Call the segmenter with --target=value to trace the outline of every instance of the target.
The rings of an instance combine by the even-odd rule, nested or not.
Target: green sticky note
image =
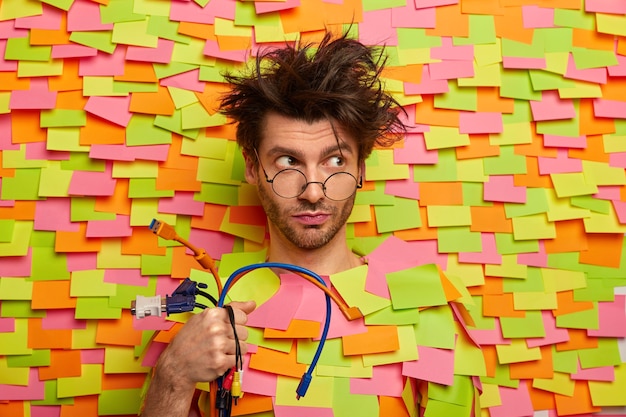
[[[159,115],[155,116],[154,125],[166,130],[176,133],[180,134],[182,136],[194,139],[198,137],[201,129],[199,128],[184,129],[182,125],[182,113],[180,109],[177,109],[173,114],[169,116],[163,115]]]
[[[141,82],[121,81],[113,79],[112,91],[116,94],[122,94],[127,95],[134,92],[141,92],[154,93],[158,92],[158,84],[149,82]]]
[[[497,40],[495,25],[494,16],[488,15],[470,14],[468,15],[469,21],[469,37],[453,37],[453,45],[485,45],[492,44]]]
[[[539,251],[539,245],[537,240],[515,240],[512,233],[495,233],[496,239],[496,245],[499,253],[504,255],[508,254],[529,253],[535,253]]]
[[[474,73],[472,77],[462,77],[457,79],[457,83],[459,87],[500,87],[502,84],[501,76],[502,72],[501,64],[496,63],[480,66],[474,65]]]
[[[227,154],[230,155],[230,147],[228,139],[206,137],[202,137],[195,140],[184,138],[183,139],[181,147],[181,154],[213,159],[222,160],[226,159]]]
[[[541,92],[533,89],[529,74],[527,70],[518,70],[514,71],[506,71],[501,74],[502,84],[500,90],[500,95],[503,97],[518,99],[526,101],[532,100],[537,101],[541,101]]]
[[[590,14],[585,12],[584,7],[582,10],[578,10],[555,8],[554,11],[554,22],[555,26],[585,29],[591,31],[595,30],[595,14]]]
[[[319,364],[323,364],[329,366],[346,367],[350,367],[352,363],[351,358],[343,355],[342,338],[335,338],[333,339],[328,339],[325,343],[321,354],[319,358]],[[315,354],[319,344],[319,341],[308,339],[299,339],[296,341],[297,345],[297,363],[310,364]]]
[[[71,198],[70,218],[72,222],[78,222],[92,220],[113,220],[117,217],[115,213],[96,211],[95,206],[96,199],[88,197]]]
[[[542,213],[547,213],[549,209],[547,193],[544,189],[536,188],[526,188],[526,203],[504,203],[505,213],[507,218],[512,218],[532,215],[536,215]]]
[[[154,218],[158,218],[170,224],[175,221],[176,215],[173,214],[159,213],[158,208],[158,199],[154,198],[146,198],[144,199],[133,199],[131,205],[131,217],[130,222],[131,226],[148,226]]]
[[[9,307],[7,306],[18,302],[7,301],[3,301],[2,306],[2,317],[15,317],[14,322],[14,330],[11,332],[0,332],[0,355],[5,355],[10,357],[12,355],[29,355],[32,353],[32,349],[28,347],[28,320],[24,318],[18,318],[9,312],[4,311]]]
[[[338,378],[334,380],[333,389],[333,415],[336,417],[348,417],[357,415],[361,417],[378,417],[380,412],[379,409],[378,395],[356,394],[350,392],[350,379],[346,378]]]
[[[572,206],[583,208],[595,212],[603,214],[609,214],[611,209],[611,202],[608,200],[601,200],[589,195],[584,196],[574,196],[570,198],[570,202]]]
[[[550,174],[556,193],[559,198],[594,194],[597,193],[598,189],[596,185],[590,182],[586,175],[581,172],[574,172],[570,173],[554,173]]]
[[[598,301],[611,302],[614,300],[615,290],[612,285],[606,285],[604,278],[596,278],[587,276],[586,283],[586,287],[577,289],[574,290],[574,301],[580,302],[581,301],[591,301],[600,302]]]
[[[618,65],[617,57],[613,51],[600,50],[584,48],[573,48],[572,54],[577,69],[603,68],[607,66],[613,66]]]
[[[121,161],[115,161],[113,166],[112,173],[112,178],[157,178],[159,162],[151,161],[138,160],[133,162]]]
[[[44,406],[65,405],[69,405],[74,404],[74,397],[60,398],[57,397],[58,385],[58,381],[56,379],[44,381],[44,400],[31,401],[31,405]]]
[[[156,185],[156,178],[132,178],[129,182],[129,188],[128,197],[133,199],[142,198],[157,198],[172,197],[176,194],[174,190],[157,190]]]
[[[394,163],[394,150],[381,150],[374,150],[366,160],[365,178],[369,181],[384,180],[388,180],[409,179],[409,166],[406,164],[398,164]]]
[[[496,134],[489,134],[489,141],[491,145],[503,146],[506,145],[529,144],[533,142],[533,132],[534,126],[529,122],[518,122],[516,123],[507,123],[503,125],[503,131]]]
[[[84,110],[62,109],[52,109],[50,110],[42,110],[40,116],[40,127],[44,128],[53,127],[80,126],[86,126],[86,113]]]
[[[420,318],[419,309],[416,308],[412,309],[406,309],[396,310],[389,306],[365,316],[364,320],[367,325],[405,325],[419,322]]]
[[[37,281],[64,280],[70,279],[70,273],[67,266],[67,256],[63,253],[57,253],[54,249],[54,247],[32,247],[32,261],[31,279]]]
[[[392,195],[385,193],[385,181],[374,181],[374,190],[358,190],[356,195],[355,204],[362,205],[387,206],[393,206],[396,202],[396,197]]]
[[[463,185],[463,189],[464,199],[477,202],[477,204],[470,204],[482,206],[493,204],[490,202],[485,202],[482,198],[483,194],[482,190],[478,195],[470,196],[465,195],[467,189],[465,185],[472,182],[479,183],[477,189],[482,187],[484,183],[488,181],[489,177],[485,175],[483,161],[479,158],[460,160],[457,163],[457,172],[458,178],[462,178],[465,183]]]
[[[178,32],[179,22],[170,20],[167,16],[150,15],[148,22],[146,33],[161,38],[171,40],[175,42],[186,44],[192,40],[189,36],[183,35]],[[121,3],[127,3],[126,1]]]
[[[538,91],[551,90],[562,88],[573,88],[577,85],[573,80],[569,80],[563,77],[563,74],[545,71],[546,70],[534,70],[530,69],[529,73],[533,89]]]
[[[620,349],[618,343],[618,339],[614,338],[604,338],[600,337],[597,339],[598,343],[597,348],[581,349],[578,351],[580,360],[581,368],[584,369],[608,366],[613,367],[622,364],[622,361],[620,355]]]
[[[11,356],[7,357],[2,356],[4,357],[0,357],[0,384],[9,384],[14,385],[29,386],[29,377],[30,371],[29,367],[11,368],[8,365],[8,360]]]
[[[505,277],[502,279],[503,287],[503,291],[509,293],[537,293],[539,292],[546,293],[542,274],[540,268],[526,266],[524,279],[519,279],[519,277]],[[510,256],[506,258],[508,260]]]
[[[515,146],[499,146],[499,155],[483,158],[484,168],[484,174],[489,175],[525,174],[527,172],[526,157],[523,155],[519,155],[515,153]]]
[[[7,243],[12,241],[15,227],[16,221],[12,219],[0,219],[0,243]]]
[[[6,42],[4,59],[9,60],[22,61],[20,60],[29,61],[44,61],[46,62],[50,60],[51,56],[52,47],[47,45],[46,46],[34,45],[30,45],[30,36],[24,37],[9,37]]]
[[[455,149],[440,149],[438,152],[438,163],[431,165],[413,165],[413,177],[415,182],[450,182],[458,180],[456,164],[457,162]]]
[[[72,31],[70,35],[70,41],[78,44],[96,49],[106,53],[111,54],[115,51],[116,44],[112,42],[112,31]]]
[[[556,326],[564,328],[585,329],[590,329],[597,330],[599,327],[599,321],[598,316],[597,303],[594,303],[594,308],[577,312],[556,316]]]
[[[469,111],[477,111],[477,89],[472,87],[460,87],[455,84],[457,83],[449,83],[449,88],[447,92],[435,95],[434,102],[435,107],[439,108]],[[431,132],[434,126],[431,126]]]
[[[390,300],[373,294],[365,290],[365,282],[367,277],[368,269],[367,265],[363,265],[358,267],[342,272],[331,275],[330,279],[333,285],[348,305],[358,307],[363,314],[366,315],[384,308],[390,306]]]
[[[154,116],[134,113],[126,129],[126,146],[132,146],[149,145],[170,144],[172,141],[172,136],[171,132],[157,127],[154,124]]]
[[[437,36],[428,36],[425,29],[417,28],[402,28],[397,28],[398,44],[400,45],[399,49],[408,49],[427,48],[429,49],[433,47],[441,46],[441,37]]]
[[[56,164],[50,163],[49,167],[40,170],[41,175],[39,183],[39,189],[38,194],[42,197],[67,197],[73,173],[72,171],[64,170],[60,168],[60,164]]]
[[[129,2],[121,0],[110,0],[105,4],[100,6],[100,14],[101,22],[105,24],[146,20],[146,16],[135,12],[134,7],[137,2]]]
[[[158,44],[158,36],[152,35],[147,33],[148,19],[142,19],[140,20],[114,23],[111,39],[115,44],[122,44],[152,48],[156,48]]]
[[[470,226],[472,221],[470,207],[466,206],[442,205],[431,205],[427,207],[428,224],[430,227]]]
[[[477,252],[482,252],[482,240],[480,232],[472,232],[469,226],[459,226],[457,227],[447,227],[438,229],[438,252],[441,253]]]
[[[512,254],[503,254],[501,264],[485,264],[485,274],[488,276],[494,276],[521,279],[526,279],[528,266],[517,263],[517,256]]]
[[[447,305],[428,308],[420,311],[419,316],[419,323],[414,325],[414,332],[416,341],[419,346],[424,346],[445,349],[453,349],[455,345],[455,326],[452,311]]]
[[[444,403],[460,405],[470,407],[473,405],[474,391],[472,381],[470,377],[459,375],[455,375],[452,384],[450,386],[428,382],[428,392],[429,402],[432,400],[439,401]],[[467,415],[464,413],[462,414],[447,414],[450,415]]]
[[[22,368],[37,367],[50,366],[51,360],[50,349],[33,349],[31,353],[26,355],[10,355],[6,357],[7,366],[11,368]]]
[[[578,369],[578,351],[576,350],[557,351],[555,347],[556,346],[552,346],[552,353],[553,367],[555,372],[561,372],[569,374],[577,373]]]
[[[75,297],[98,297],[115,295],[116,291],[116,284],[104,282],[104,270],[97,270],[87,270],[75,271],[71,273],[70,296]]]
[[[568,88],[558,88],[559,98],[564,99],[591,98],[598,98],[602,97],[602,90],[600,85],[598,84],[581,81],[574,81],[574,87]],[[579,133],[572,134],[576,126],[574,122],[578,123],[577,119],[574,120],[570,119],[569,124],[565,123],[567,120],[554,121],[551,125],[549,122],[537,122],[538,126],[537,133],[545,133],[543,132],[539,132],[539,125],[548,124],[554,127],[554,129],[546,133],[558,132],[560,127],[561,135],[578,137]],[[563,131],[563,126],[567,127],[569,125],[568,131]]]
[[[75,319],[117,319],[121,318],[122,308],[113,308],[109,306],[109,297],[81,297],[77,299],[75,315]]]
[[[80,152],[71,152],[68,160],[60,161],[61,169],[71,171],[76,170],[96,172],[104,172],[106,166],[105,161],[96,159],[90,158],[88,153]]]
[[[202,183],[201,190],[194,198],[199,201],[215,204],[230,206],[234,206],[238,205],[238,187],[235,185],[215,184],[207,183]]]
[[[175,43],[172,53],[171,61],[179,63],[195,65],[212,66],[214,65],[216,60],[214,57],[210,57],[204,54],[204,50],[206,41],[202,39],[190,38],[190,42],[185,44],[183,43]]]
[[[544,52],[544,46],[540,37],[533,37],[533,42],[529,44],[506,38],[502,38],[502,52],[503,56],[508,57],[533,58],[543,58]]]
[[[0,277],[0,299],[5,300],[31,300],[32,296],[33,282],[29,279],[18,277],[13,278],[5,277]]]
[[[556,238],[556,229],[554,223],[550,222],[545,214],[539,214],[522,217],[515,217],[512,219],[513,233],[515,240],[527,240],[550,239]]]
[[[227,123],[227,120],[225,116],[218,112],[210,115],[201,103],[197,102],[180,109],[181,113],[182,130],[201,129],[199,128],[221,126]]]
[[[139,388],[135,389],[123,389],[105,390],[100,393],[98,404],[98,415],[102,416],[109,415],[137,415],[140,411],[141,407],[142,389]]]
[[[419,204],[417,200],[407,199],[408,198],[394,197],[394,206],[374,206],[376,218],[377,229],[379,233],[391,232],[392,231],[416,228],[422,226],[421,218],[419,214]]]
[[[561,27],[539,28],[534,28],[534,38],[537,38],[537,41],[541,43],[545,52],[548,53],[568,53],[572,51],[573,33],[572,28],[563,26]]]
[[[12,177],[8,176],[3,178],[0,196],[2,200],[41,200],[38,193],[39,189],[40,169],[16,169]]]
[[[392,305],[394,309],[414,308],[447,304],[445,293],[444,293],[438,267],[433,264],[429,264],[386,274],[386,278],[389,288],[392,301]]]
[[[431,126],[427,132],[424,132],[425,143],[428,150],[458,147],[470,145],[469,134],[460,133],[458,128],[454,127],[436,126]]]
[[[81,376],[77,377],[66,377],[58,378],[57,393],[58,398],[100,394],[102,391],[102,365],[98,364],[83,364],[81,367]]]
[[[502,333],[505,338],[538,338],[545,337],[545,331],[541,311],[525,311],[525,317],[520,318],[516,317],[500,317],[500,322]],[[554,294],[555,302],[556,300],[556,295]]]
[[[223,160],[207,158],[198,158],[198,170],[197,179],[204,182],[236,186],[241,182],[232,178],[234,155],[236,151],[236,145],[231,141],[227,147],[226,157]]]
[[[105,348],[104,363],[104,373],[109,374],[144,373],[149,372],[150,368],[141,364],[143,358],[135,357],[133,348],[125,346],[114,347],[110,346]]]
[[[145,254],[141,255],[141,275],[171,275],[172,267],[172,262],[173,252],[171,248],[168,248],[165,256],[155,255],[151,255]]]
[[[584,272],[578,271],[573,271],[564,269],[546,268],[541,268],[541,272],[546,292],[558,292],[571,290],[586,287],[586,276]]]

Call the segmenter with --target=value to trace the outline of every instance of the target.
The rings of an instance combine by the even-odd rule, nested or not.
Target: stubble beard
[[[304,200],[292,199],[284,199],[276,196],[272,191],[268,192],[263,186],[258,187],[259,195],[262,205],[269,220],[287,240],[297,248],[311,250],[318,249],[326,245],[333,239],[346,223],[351,213],[356,195],[338,203],[342,205],[328,205],[323,202],[313,203]],[[291,224],[292,214],[307,211],[315,211],[320,210],[331,214],[328,222],[318,226],[305,226],[297,224]],[[280,208],[279,199],[287,203],[284,208]],[[297,202],[295,206],[288,203],[291,201]]]

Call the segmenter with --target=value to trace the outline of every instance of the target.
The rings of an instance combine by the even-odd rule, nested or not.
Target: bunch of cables
[[[220,297],[216,299],[200,288],[207,288],[206,284],[198,283],[186,278],[172,294],[163,299],[159,296],[151,297],[138,296],[131,304],[131,313],[138,318],[154,315],[159,315],[164,312],[168,314],[194,311],[194,307],[203,309],[209,306],[197,302],[195,297],[199,295],[207,298],[214,306],[226,309],[233,330],[236,347],[236,365],[211,384],[211,397],[217,417],[230,417],[233,403],[237,404],[237,400],[242,396],[241,381],[241,373],[243,369],[243,361],[235,325],[234,313],[231,307],[225,304],[227,293],[236,282],[251,271],[261,268],[276,268],[292,272],[304,278],[325,292],[326,310],[324,325],[316,351],[296,390],[297,399],[305,395],[312,380],[312,376],[327,338],[331,320],[331,300],[333,300],[347,319],[352,320],[363,317],[358,307],[350,307],[330,289],[319,275],[305,268],[290,264],[273,262],[267,262],[249,265],[238,269],[231,274],[222,287],[213,259],[202,249],[198,248],[179,236],[171,226],[155,219],[151,222],[150,229],[157,235],[165,239],[178,241],[188,248],[194,253],[194,257],[205,269],[209,269],[215,279]]]

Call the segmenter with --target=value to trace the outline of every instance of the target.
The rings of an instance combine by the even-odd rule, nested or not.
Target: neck
[[[268,260],[270,262],[288,263],[308,269],[320,275],[329,275],[344,271],[363,264],[357,255],[353,253],[347,245],[344,230],[344,233],[338,233],[331,242],[318,249],[307,249],[299,248],[284,240],[279,238],[271,237]]]

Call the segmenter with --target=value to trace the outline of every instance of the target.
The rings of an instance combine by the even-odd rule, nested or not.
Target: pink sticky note
[[[441,46],[431,48],[431,58],[435,59],[465,61],[472,61],[474,58],[474,49],[473,45],[454,45],[453,41],[451,37],[441,37]]]
[[[255,309],[248,317],[247,325],[253,327],[266,328],[282,330],[287,329],[301,301],[302,295],[302,286],[298,284],[290,284],[282,282],[276,294],[269,300]],[[324,311],[323,306],[319,311]]]
[[[276,395],[277,375],[269,372],[259,371],[249,367],[251,353],[256,352],[256,349],[251,349],[248,354],[244,357],[243,364],[243,375],[245,375],[242,382],[242,390],[249,393],[273,397],[277,396]],[[254,346],[249,346],[250,348],[254,348]]]
[[[370,11],[365,11],[363,14],[363,21],[359,23],[359,40],[366,45],[379,45],[383,44],[389,46],[394,46],[398,45],[397,31],[391,26],[392,12],[390,8],[381,9]]]
[[[615,14],[622,15],[626,14],[626,3],[622,0],[585,0],[585,11],[588,12]]]
[[[203,92],[205,88],[205,84],[199,80],[199,69],[189,71],[168,77],[161,80],[161,85],[167,87],[175,87],[189,90],[199,92]]]
[[[474,77],[474,66],[472,60],[448,60],[442,62],[427,64],[430,69],[430,75],[432,80],[445,80],[469,77]]]
[[[6,384],[0,384],[0,401],[12,401],[35,400],[43,400],[45,397],[45,381],[39,381],[38,367],[31,367],[29,373],[29,382],[27,386],[10,385]]]
[[[46,315],[42,320],[41,328],[47,330],[70,329],[86,329],[87,320],[79,320],[75,319],[75,309],[49,309],[46,311]]]
[[[611,337],[622,338],[626,337],[626,296],[622,295],[615,295],[615,298],[613,302],[598,302],[599,320],[599,327],[597,330],[591,329],[587,330],[588,335],[594,337]]]
[[[48,199],[46,200],[41,200],[36,202],[35,211],[34,230],[55,231],[77,232],[79,229],[79,224],[71,222],[70,215],[70,199]]]
[[[523,28],[547,28],[554,27],[554,8],[543,8],[538,6],[532,5],[528,5],[526,6],[522,6],[522,10]]]
[[[613,66],[607,66],[608,73],[612,77],[622,76],[626,76],[626,56],[618,55],[616,53],[616,59],[617,57],[618,64]]]
[[[617,216],[618,220],[620,224],[626,224],[626,202],[624,202],[617,200],[612,200],[612,204]]]
[[[582,172],[582,160],[574,158],[569,158],[567,149],[558,149],[556,158],[538,157],[538,166],[540,175],[548,175],[552,173],[563,173]]]
[[[385,186],[385,194],[394,195],[394,196],[418,200],[420,195],[419,190],[419,183],[416,183],[413,179],[413,170],[409,170],[409,178],[401,180],[387,180]]]
[[[16,144],[12,143],[12,135],[11,114],[2,114],[0,117],[0,150],[20,150],[20,144]]]
[[[11,333],[15,331],[15,319],[13,318],[1,318],[0,316],[0,333]],[[0,300],[0,309],[2,304]]]
[[[549,90],[542,92],[542,101],[530,101],[531,109],[534,121],[556,120],[565,119],[573,119],[576,115],[576,110],[572,101],[573,100],[565,100],[561,99],[556,91]]]
[[[460,0],[414,0],[415,7],[419,9],[424,8],[429,8],[433,7],[449,5],[458,4]]]
[[[514,179],[512,175],[492,175],[484,185],[484,201],[495,201],[515,203],[526,203],[526,187],[519,187],[514,185]]]
[[[170,62],[174,45],[174,41],[158,38],[157,47],[153,48],[134,46],[128,46],[127,48],[126,59],[130,61],[152,62],[165,64]]]
[[[31,275],[32,255],[32,247],[29,247],[26,256],[20,256],[0,257],[0,271],[2,271],[2,275],[8,277],[28,277]]]
[[[300,6],[300,0],[286,0],[279,2],[267,2],[255,1],[255,10],[257,14],[271,13],[283,10],[287,10],[296,8]]]
[[[16,28],[14,24],[14,20],[7,20],[3,21],[0,21],[0,39],[19,38],[23,38],[28,36],[29,30],[25,29],[20,29]]]
[[[85,349],[81,350],[81,364],[103,364],[105,356],[105,349],[104,348],[100,349]]]
[[[615,380],[615,368],[612,366],[596,367],[598,368],[581,369],[579,362],[577,365],[577,372],[571,374],[571,380],[584,380],[601,381],[610,382]]]
[[[26,159],[51,160],[58,161],[69,160],[70,156],[70,152],[64,151],[53,151],[46,149],[46,142],[34,142],[26,144]]]
[[[607,81],[607,71],[605,67],[584,69],[577,69],[573,55],[570,53],[566,72],[564,75],[565,78],[569,78],[599,84],[605,84]]]
[[[194,193],[190,192],[176,192],[174,197],[165,197],[160,199],[158,205],[158,211],[161,213],[167,213],[189,215],[202,216],[204,211],[204,202],[200,201],[194,200]]]
[[[138,159],[154,161],[165,161],[168,155],[169,145],[156,145],[134,146],[127,146],[123,144],[118,145],[92,145],[90,148],[89,157],[95,159],[129,161],[134,161]]]
[[[509,57],[505,56],[503,59],[503,68],[512,69],[542,69],[546,68],[546,62],[545,58],[535,58],[513,57]]]
[[[216,259],[220,259],[225,254],[232,253],[235,241],[235,236],[229,234],[216,231],[192,228],[189,237],[191,241],[204,248],[210,256]]]
[[[372,367],[373,373],[371,378],[350,378],[350,394],[375,395],[380,395],[397,397],[401,397],[404,386],[402,377],[403,373],[403,363],[395,363],[391,364]]]
[[[529,348],[544,346],[565,342],[569,340],[569,334],[567,329],[563,328],[556,328],[556,320],[551,311],[545,309],[542,313],[542,319],[545,332],[545,336],[540,338],[527,338],[526,343]]]
[[[598,186],[598,190],[595,194],[591,195],[595,198],[607,200],[617,201],[621,200],[621,186]]]
[[[613,118],[626,119],[626,102],[622,101],[601,99],[595,99],[593,102],[594,113],[596,117]]]
[[[118,44],[112,54],[105,53],[99,50],[95,56],[84,57],[79,63],[79,76],[83,77],[88,76],[116,76],[123,75],[125,70],[125,62],[126,46]]]
[[[94,96],[91,96],[88,100],[84,108],[88,112],[118,125],[126,127],[130,120],[132,115],[129,110],[130,100],[130,95],[126,96],[120,97]]]
[[[148,277],[142,276],[139,269],[119,269],[109,268],[105,270],[104,278],[104,282],[134,286],[138,286],[147,287],[149,283]]]
[[[498,251],[494,233],[481,233],[482,248],[482,252],[462,252],[458,254],[459,262],[464,263],[494,264],[499,266],[502,262],[502,258]]]
[[[503,130],[502,114],[495,112],[468,112],[462,111],[459,115],[459,132],[466,134],[478,134],[501,133]]]
[[[142,366],[153,367],[156,363],[158,359],[161,354],[165,349],[168,345],[166,343],[156,342],[152,342],[148,347],[146,353],[143,358],[141,364]],[[138,323],[141,323],[146,320],[151,318],[145,318],[147,319],[136,320],[133,321],[133,326]]]
[[[231,20],[235,20],[235,14],[236,0],[221,0],[210,2],[203,7],[199,5],[194,1],[177,1],[171,3],[169,19],[173,21],[183,21],[187,22],[213,24],[215,20],[215,16]]]
[[[501,401],[501,405],[489,407],[490,416],[493,417],[529,416],[533,416],[534,410],[530,397],[526,381],[522,380],[521,379],[517,388],[511,388],[500,386],[499,389]]]
[[[431,348],[433,347],[418,346],[418,353],[419,359],[415,361],[407,361],[402,364],[402,374],[417,379],[437,383],[449,386],[452,385],[454,376],[454,350]]]
[[[394,154],[394,162],[397,164],[423,164],[430,165],[438,163],[438,152],[435,150],[427,150],[425,143],[425,139],[423,133],[407,133],[405,137],[404,146],[401,148],[396,148],[393,150]]]
[[[61,27],[62,18],[64,13],[61,9],[50,6],[46,4],[42,4],[42,13],[39,15],[24,17],[15,19],[15,27],[18,28],[38,29],[49,30],[59,30]]]
[[[52,48],[51,57],[55,59],[74,58],[91,57],[97,55],[98,51],[97,49],[82,45],[74,44],[68,45],[53,45]]]
[[[395,7],[391,8],[392,15],[391,16],[391,26],[395,28],[401,27],[402,28],[434,28],[436,24],[436,8],[416,8],[414,3],[409,2],[405,7]]]
[[[103,172],[87,171],[74,171],[70,183],[68,191],[69,195],[88,196],[112,196],[115,190],[116,179],[112,178],[112,165],[107,163],[107,167]]]
[[[207,40],[204,47],[203,52],[204,55],[230,61],[238,62],[242,63],[246,61],[248,57],[249,49],[237,50],[222,50],[219,45],[217,41],[211,40]]]
[[[500,321],[497,316],[494,320],[494,329],[479,329],[469,328],[468,332],[472,340],[476,343],[481,346],[492,345],[507,345],[511,343],[511,339],[505,339],[502,334],[501,328]]]
[[[274,416],[277,417],[334,417],[335,415],[332,408],[310,407],[286,406],[278,405],[274,405]]]
[[[544,268],[548,266],[548,257],[545,248],[544,242],[541,239],[538,243],[539,247],[539,251],[534,253],[522,253],[517,255],[517,259],[518,263],[524,265],[537,267]]]
[[[124,237],[132,235],[132,229],[130,225],[130,218],[129,216],[117,214],[115,220],[91,220],[87,222],[86,237],[92,238],[105,237]]]
[[[559,135],[543,134],[544,146],[549,147],[559,147],[570,148],[583,149],[587,147],[587,143],[586,136],[584,135],[577,137],[557,136]]]
[[[74,0],[71,6],[67,13],[67,28],[68,32],[79,31],[98,31],[113,30],[113,23],[101,23],[100,4],[87,0]]]
[[[404,82],[404,88],[405,94],[409,95],[445,93],[449,91],[448,83],[447,79],[434,79],[431,75],[429,65],[423,65],[422,72],[421,81],[419,84]]]
[[[30,82],[31,86],[30,90],[14,90],[12,91],[9,103],[9,108],[13,110],[20,109],[53,109],[56,105],[57,92],[49,91],[47,79],[43,78],[31,78]]]
[[[67,269],[70,272],[77,271],[92,270],[97,269],[97,253],[93,252],[78,252],[74,253],[66,253],[66,257]]]

